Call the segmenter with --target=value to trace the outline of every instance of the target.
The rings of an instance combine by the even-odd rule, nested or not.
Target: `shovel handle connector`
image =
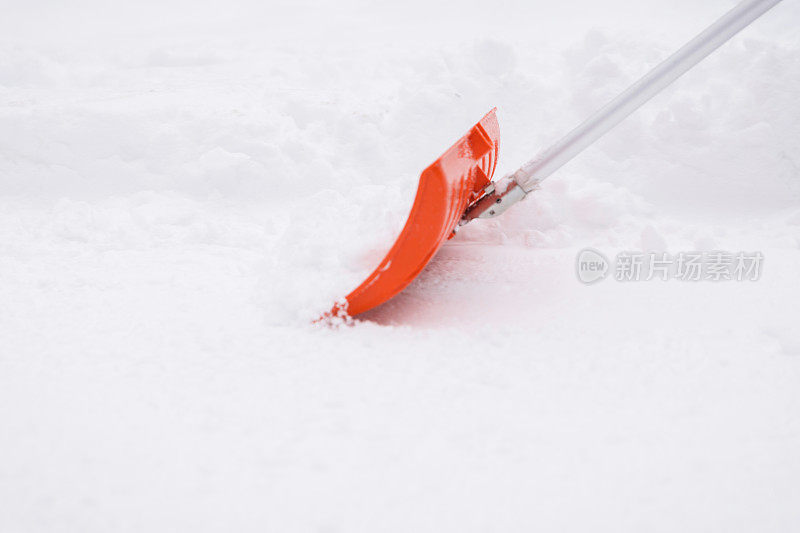
[[[606,105],[551,146],[511,174],[486,187],[482,196],[468,208],[461,222],[462,226],[475,218],[494,218],[538,187],[541,182],[576,156],[649,100],[772,7],[782,0],[744,0],[690,41],[654,68]]]
[[[467,208],[459,223],[461,227],[476,218],[480,218],[484,219],[497,217],[506,211],[510,206],[523,199],[528,194],[514,180],[507,176],[495,182],[490,182],[481,192],[481,196]]]

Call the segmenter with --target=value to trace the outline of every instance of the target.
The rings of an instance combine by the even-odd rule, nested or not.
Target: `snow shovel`
[[[491,181],[498,160],[499,130],[494,108],[439,158],[422,172],[410,215],[396,242],[378,266],[361,285],[346,296],[346,303],[335,305],[330,314],[336,316],[354,316],[381,304],[400,292],[421,272],[445,241],[453,236],[458,227],[478,218],[484,219],[498,216],[539,187],[540,183],[704,58],[781,0],[744,0],[552,146],[514,172],[495,182]]]

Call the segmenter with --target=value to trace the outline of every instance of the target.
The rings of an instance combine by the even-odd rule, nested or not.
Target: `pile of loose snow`
[[[143,3],[135,8],[85,3],[67,8],[33,2],[11,8],[0,24],[0,425],[1,530],[388,530],[665,529],[786,531],[800,526],[795,504],[800,473],[798,290],[800,259],[800,108],[795,101],[800,72],[796,5],[781,5],[546,182],[540,191],[499,219],[465,226],[406,292],[348,327],[327,329],[309,323],[361,282],[387,251],[406,219],[420,172],[490,108],[498,106],[502,133],[499,175],[513,170],[608,100],[730,5],[717,1],[702,3],[503,3],[487,17],[482,3],[466,2],[458,12],[439,5],[259,3]],[[759,250],[766,256],[762,279],[749,283],[604,282],[588,288],[574,278],[575,253],[589,245],[611,256],[622,250]]]

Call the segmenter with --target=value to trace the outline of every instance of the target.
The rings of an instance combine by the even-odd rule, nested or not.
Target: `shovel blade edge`
[[[346,296],[346,304],[336,305],[330,314],[355,316],[381,304],[400,292],[417,277],[446,240],[453,236],[458,223],[468,205],[477,198],[480,192],[491,180],[497,163],[499,143],[499,128],[496,116],[496,109],[492,109],[461,138],[421,173],[415,199],[406,223],[395,243],[377,267],[362,284]]]

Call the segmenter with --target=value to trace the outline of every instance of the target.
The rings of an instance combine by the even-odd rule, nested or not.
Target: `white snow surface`
[[[420,171],[492,107],[498,106],[502,133],[499,175],[514,170],[733,5],[729,0],[690,1],[434,2],[53,2],[16,0],[2,5],[0,42],[0,532],[208,531],[358,532],[611,531],[783,532],[800,530],[800,47],[798,2],[785,1],[548,180],[541,190],[496,221],[473,222],[447,243],[424,273],[399,297],[345,326],[311,322],[358,284],[383,256],[404,223]],[[619,251],[760,251],[765,256],[761,279],[751,282],[606,281],[587,287],[575,278],[577,251],[590,246],[612,257]]]

